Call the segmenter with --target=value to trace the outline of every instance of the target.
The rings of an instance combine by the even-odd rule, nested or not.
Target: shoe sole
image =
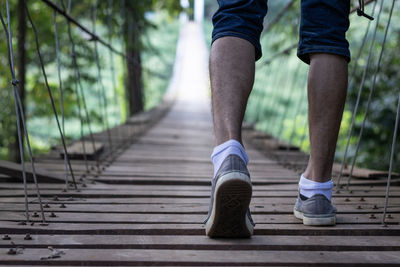
[[[252,192],[252,188],[250,178],[245,174],[238,172],[231,172],[219,178],[215,188],[213,205],[210,217],[205,225],[206,231],[206,235],[210,237],[222,237],[237,238],[250,237],[253,233],[253,227],[247,215],[247,211],[251,200]]]
[[[295,209],[294,210],[294,216],[297,218],[302,220],[304,225],[313,226],[331,226],[336,224],[336,215],[328,215],[324,217],[311,217],[303,214],[302,212]]]

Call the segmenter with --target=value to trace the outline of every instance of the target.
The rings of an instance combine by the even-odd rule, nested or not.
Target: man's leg
[[[330,54],[312,54],[310,57],[310,67],[308,81],[309,119],[309,126],[311,149],[309,162],[306,170],[303,175],[314,182],[326,182],[330,180],[332,175],[332,168],[337,139],[343,112],[345,102],[348,76],[348,64],[344,57]]]
[[[349,1],[313,0],[301,0],[301,9],[300,38],[298,52],[298,57],[305,62],[310,64],[308,81],[309,123],[311,150],[308,165],[299,182],[299,194],[294,209],[294,213],[297,218],[302,219],[304,224],[311,225],[334,225],[336,221],[336,209],[331,203],[333,183],[331,179],[333,162],[337,138],[343,111],[347,86],[347,64],[350,59],[349,45],[346,39],[345,35],[349,25],[349,15],[350,5]]]
[[[255,62],[255,47],[249,42],[241,38],[228,36],[217,39],[212,45],[210,57],[210,74],[212,94],[212,107],[215,133],[217,144],[213,152],[212,157],[214,168],[214,173],[211,202],[208,220],[206,222],[206,234],[211,237],[247,237],[252,234],[254,225],[248,210],[252,193],[250,178],[247,168],[248,157],[242,145],[241,134],[241,127],[249,95],[253,86]]]
[[[254,80],[255,61],[261,57],[261,47],[259,40],[262,29],[263,19],[267,11],[267,0],[220,0],[218,10],[213,17],[214,28],[213,33],[213,42],[210,57],[210,74],[212,94],[212,107],[215,133],[217,144],[211,156],[214,167],[214,173],[212,181],[210,208],[205,224],[206,234],[211,237],[247,237],[252,234],[254,226],[249,209],[252,192],[252,188],[249,173],[247,169],[248,157],[242,144],[241,133],[241,128],[248,98],[252,88]]]
[[[217,146],[231,139],[236,140],[242,144],[241,133],[241,128],[248,98],[253,86],[255,66],[255,49],[253,45],[246,40],[235,37],[228,36],[217,39],[213,44],[211,48],[210,59],[210,75],[212,95],[212,105],[214,128]]]

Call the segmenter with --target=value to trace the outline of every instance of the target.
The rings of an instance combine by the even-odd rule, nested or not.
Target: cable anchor
[[[373,17],[369,15],[364,12],[364,4],[365,6],[364,0],[359,0],[359,8],[357,8],[357,15],[360,16],[366,17],[368,19],[372,21],[373,20],[375,19]]]

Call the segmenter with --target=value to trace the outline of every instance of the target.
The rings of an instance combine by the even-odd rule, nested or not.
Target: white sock
[[[239,156],[245,163],[247,166],[249,159],[247,153],[246,153],[244,148],[238,141],[231,139],[215,147],[211,156],[211,159],[213,163],[214,167],[214,177],[221,166],[226,157],[232,154]]]
[[[299,188],[300,194],[304,195],[305,197],[309,198],[317,194],[321,194],[325,196],[330,200],[331,200],[333,186],[333,182],[334,181],[330,180],[327,182],[317,182],[307,179],[302,173],[299,183]]]

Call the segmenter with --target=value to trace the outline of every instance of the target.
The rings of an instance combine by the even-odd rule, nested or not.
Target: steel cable
[[[25,117],[21,100],[19,95],[18,88],[18,80],[16,79],[14,61],[12,39],[11,24],[9,2],[8,0],[6,2],[7,15],[8,31],[2,15],[0,11],[0,16],[1,22],[5,32],[7,43],[7,50],[9,66],[12,78],[12,82],[14,93],[14,100],[16,116],[18,141],[21,163],[23,180],[24,188],[24,198],[25,210],[26,222],[29,223],[29,208],[28,201],[27,184],[25,163],[24,154],[24,150],[23,139],[21,131],[21,121],[26,141],[31,164],[33,178],[35,186],[41,212],[42,222],[44,225],[46,222],[43,207],[41,199],[40,191],[37,179],[35,165],[33,159],[29,137],[25,122]]]
[[[25,4],[25,9],[27,17],[32,27],[32,29],[34,33],[35,38],[36,50],[38,55],[39,61],[44,79],[47,90],[49,95],[52,108],[62,142],[63,147],[64,149],[64,153],[67,154],[67,158],[73,182],[74,187],[77,191],[77,188],[78,190],[73,171],[69,158],[68,154],[65,140],[60,124],[57,113],[53,96],[49,86],[46,72],[44,66],[44,64],[40,50],[38,36],[36,28],[31,18],[29,10],[27,6],[27,0],[25,0],[26,6]]]
[[[60,100],[60,109],[62,120],[61,124],[62,126],[62,131],[65,137],[65,121],[64,106],[63,85],[61,77],[61,66],[59,48],[58,30],[57,25],[56,18],[57,20],[57,12],[53,11],[54,28],[55,36],[56,51],[57,71],[59,84]],[[68,155],[64,154],[65,176],[65,180],[66,190],[68,190],[68,165],[67,156]],[[57,2],[57,0],[54,0],[55,5]]]
[[[392,142],[389,166],[387,183],[386,188],[384,205],[384,209],[382,217],[382,224],[386,226],[386,216],[388,205],[391,181],[393,165],[395,149],[397,135],[399,123],[400,111],[400,92],[398,96],[398,101],[394,129]]]
[[[99,92],[99,101],[101,112],[103,117],[102,120],[106,129],[110,152],[112,155],[113,151],[112,140],[109,126],[107,111],[108,107],[108,103],[107,98],[105,94],[105,89],[102,82],[101,68],[100,66],[98,49],[97,40],[94,40],[94,49],[95,59],[97,70],[97,80]],[[97,1],[96,1],[93,8],[91,9],[92,13],[93,32],[96,34],[96,30],[97,8]]]
[[[114,63],[114,55],[112,51],[108,50],[110,66],[112,84],[113,86],[113,99],[115,103],[115,107],[116,107],[114,116],[120,120],[115,129],[116,129],[118,138],[117,139],[117,150],[119,146],[119,145],[123,144],[122,139],[120,128],[118,125],[120,122],[121,124],[122,116],[119,100],[118,98],[117,85],[115,72]],[[109,12],[107,24],[109,34],[108,43],[112,44],[112,0],[109,0],[108,3]]]
[[[382,6],[381,4],[377,19],[371,42],[367,59],[367,63],[363,71],[362,81],[361,81],[358,92],[354,109],[353,111],[350,125],[345,149],[340,169],[338,178],[336,184],[336,190],[340,186],[340,182],[343,175],[344,166],[346,165],[348,150],[350,145],[350,141],[354,127],[356,114],[357,114],[360,101],[366,77],[367,71],[369,68],[371,60],[373,46],[375,42],[378,25],[380,17],[380,14],[382,10]],[[367,38],[371,21],[369,19],[367,29],[364,35],[362,44],[359,50],[355,64],[354,68],[353,68],[351,77],[353,77],[354,77],[357,63],[361,55],[361,51],[363,48]],[[353,78],[352,78],[350,83],[348,89],[352,87]],[[375,10],[376,1],[373,7]]]
[[[362,136],[365,125],[366,120],[369,109],[370,104],[375,86],[376,85],[377,75],[380,69],[380,66],[385,46],[387,38],[388,31],[392,16],[392,13],[394,8],[394,4],[395,0],[393,0],[387,24],[386,24],[384,37],[382,43],[380,54],[375,69],[372,86],[371,85],[370,89],[366,106],[364,113],[363,120],[358,138],[358,142],[357,142],[355,154],[352,161],[352,164],[349,176],[346,187],[347,191],[349,187],[349,186],[352,176],[355,164],[359,150]],[[378,25],[379,19],[379,15],[378,13],[377,25]],[[382,0],[381,11],[383,6],[383,2]]]
[[[96,146],[92,130],[91,125],[88,109],[86,103],[85,95],[83,89],[83,87],[81,83],[81,78],[79,66],[77,62],[75,47],[75,43],[72,37],[72,33],[69,20],[67,22],[67,27],[69,40],[71,45],[72,61],[75,71],[77,87],[77,99],[81,98],[85,117],[85,120],[88,126],[89,134],[94,154],[96,151]],[[97,172],[99,173],[100,171],[100,165],[98,157],[95,157],[96,161]],[[61,3],[64,10],[66,10],[63,0],[61,0]],[[71,4],[70,0],[69,0],[68,5],[68,11],[70,8],[70,4]],[[82,141],[84,145],[85,139],[86,138],[82,138]],[[85,150],[84,152],[84,157],[87,157]]]

